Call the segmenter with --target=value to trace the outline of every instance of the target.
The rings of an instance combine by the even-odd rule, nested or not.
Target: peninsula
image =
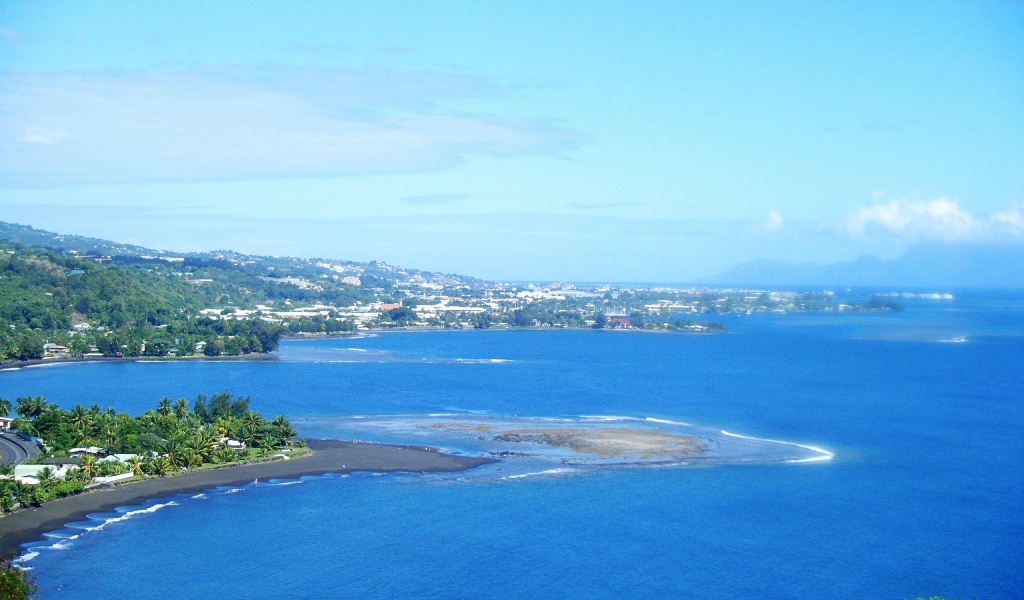
[[[342,335],[358,331],[425,328],[458,329],[535,328],[660,331],[703,334],[726,332],[721,316],[766,313],[892,311],[902,308],[892,296],[837,295],[830,291],[796,291],[594,284],[493,282],[465,276],[402,268],[381,262],[359,263],[332,259],[254,256],[231,251],[171,253],[97,239],[53,233],[0,221],[0,364],[75,358],[150,358],[257,356],[273,353],[283,335]]]
[[[471,469],[497,461],[491,458],[456,456],[431,448],[329,440],[307,440],[311,453],[296,459],[233,465],[220,468],[190,471],[168,477],[155,477],[125,484],[98,488],[84,493],[47,502],[38,507],[17,511],[0,518],[0,556],[20,552],[23,544],[43,539],[45,533],[62,529],[67,523],[85,520],[89,514],[113,510],[117,507],[142,503],[149,499],[198,492],[216,487],[248,484],[257,480],[292,479],[329,473],[374,472],[453,472]]]

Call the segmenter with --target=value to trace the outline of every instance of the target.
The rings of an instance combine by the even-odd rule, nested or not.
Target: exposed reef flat
[[[326,437],[369,439],[387,443],[421,443],[469,455],[514,458],[499,467],[504,477],[510,472],[559,466],[696,466],[720,464],[765,464],[822,461],[832,458],[832,452],[816,447],[792,442],[743,436],[714,428],[660,419],[617,416],[547,417],[512,417],[478,414],[434,414],[314,418],[296,420],[302,430]]]
[[[641,461],[652,460],[682,460],[703,452],[706,448],[697,437],[678,435],[656,431],[620,428],[586,429],[558,428],[532,429],[511,430],[495,437],[495,441],[508,442],[529,442],[570,449],[578,453],[592,455],[602,458],[636,459]]]

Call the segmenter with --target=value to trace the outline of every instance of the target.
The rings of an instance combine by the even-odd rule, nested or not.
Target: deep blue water
[[[150,409],[161,396],[187,397],[224,390],[251,395],[254,409],[300,418],[305,435],[323,434],[330,416],[462,412],[528,416],[622,415],[687,421],[751,435],[817,445],[836,451],[836,459],[823,463],[695,468],[613,468],[572,475],[510,480],[399,475],[308,478],[300,484],[213,491],[124,519],[43,550],[27,563],[50,598],[153,597],[368,597],[809,598],[1024,597],[1024,297],[979,295],[951,301],[912,301],[898,314],[792,315],[729,318],[730,334],[710,336],[578,331],[416,332],[357,339],[284,343],[280,362],[266,363],[79,364],[0,373],[0,396],[42,395],[63,405],[99,403],[134,412]],[[104,515],[60,534],[67,537],[116,515]]]

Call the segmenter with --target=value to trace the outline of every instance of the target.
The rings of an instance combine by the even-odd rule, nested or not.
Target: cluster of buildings
[[[349,306],[335,306],[322,303],[294,307],[289,300],[282,306],[257,305],[253,308],[209,308],[202,311],[203,316],[216,319],[246,319],[255,317],[278,323],[305,318],[335,319],[349,321],[358,329],[366,329],[389,323],[385,313],[398,308],[407,308],[416,314],[410,324],[420,326],[472,327],[475,321],[486,314],[493,326],[499,326],[512,311],[538,305],[557,312],[575,312],[584,316],[590,326],[598,314],[605,314],[608,328],[632,328],[635,317],[662,318],[677,315],[779,313],[812,310],[843,310],[853,308],[848,305],[834,304],[832,292],[815,293],[687,288],[635,288],[604,286],[579,288],[572,284],[541,285],[475,282],[471,284],[452,279],[441,281],[414,274],[395,281],[391,289],[377,293],[378,300],[371,302],[356,302]],[[354,267],[318,262],[317,266],[340,273],[350,273]],[[287,281],[305,289],[315,286],[315,282],[293,277]]]

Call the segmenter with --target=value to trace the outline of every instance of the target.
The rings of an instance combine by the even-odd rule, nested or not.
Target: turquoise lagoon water
[[[352,416],[385,416],[403,423],[441,413],[476,423],[513,418],[630,417],[625,425],[667,421],[818,447],[836,453],[830,461],[637,467],[501,465],[454,476],[388,475],[323,476],[162,499],[93,516],[25,549],[46,598],[344,597],[431,598],[529,597],[640,598],[909,598],[932,594],[993,599],[1024,597],[1024,298],[968,294],[953,301],[910,301],[904,313],[730,317],[730,334],[708,336],[578,331],[417,332],[338,340],[285,342],[277,362],[126,363],[55,366],[0,373],[0,396],[42,395],[65,406],[96,403],[134,412],[151,408],[160,396],[187,397],[224,390],[252,396],[254,409],[293,416],[304,436],[352,436]],[[361,427],[358,437],[383,441],[422,440],[412,429]],[[480,451],[458,439],[431,440],[454,451]]]

